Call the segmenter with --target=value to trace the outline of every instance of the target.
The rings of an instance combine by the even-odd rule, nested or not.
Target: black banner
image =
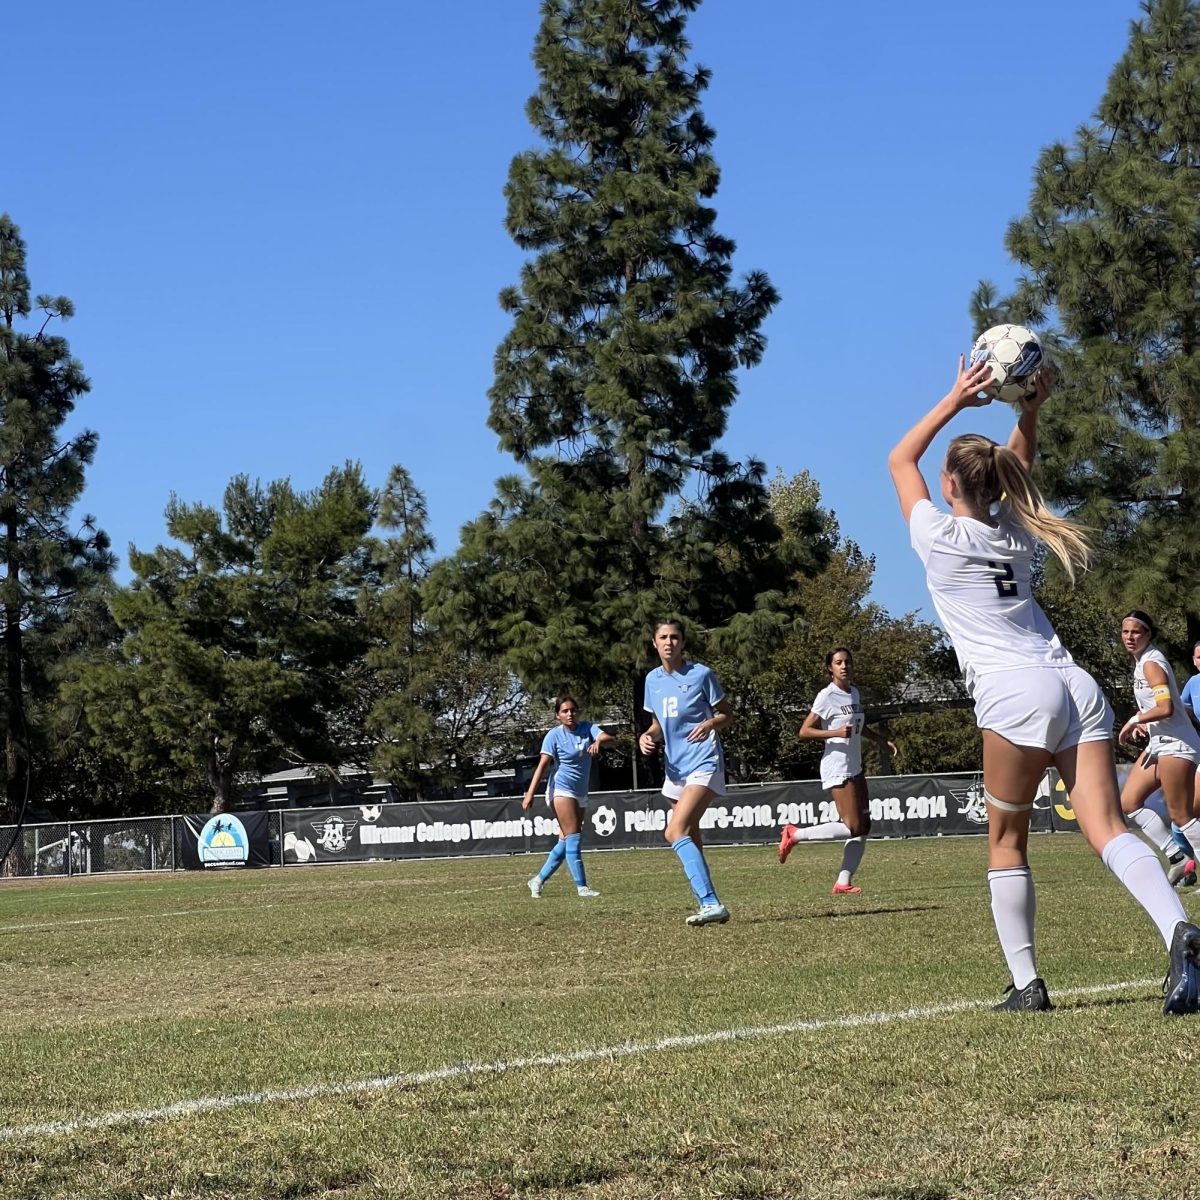
[[[528,812],[523,812],[518,798],[444,802],[381,804],[283,811],[283,861],[297,863],[520,853],[544,849],[560,832],[551,809],[541,800]],[[873,837],[939,836],[986,833],[987,821],[981,774],[933,776],[893,776],[868,779]],[[816,780],[733,788],[727,796],[715,799],[701,821],[705,845],[761,844],[776,841],[785,823],[806,826],[839,820],[832,798]],[[657,792],[618,792],[593,795],[584,828],[586,843],[593,849],[662,846],[671,804]],[[1056,773],[1049,770],[1038,792],[1031,826],[1034,831],[1077,830],[1077,823]]]
[[[269,814],[262,811],[212,816],[184,815],[176,818],[179,860],[184,868],[192,870],[219,867],[262,867],[270,864]]]

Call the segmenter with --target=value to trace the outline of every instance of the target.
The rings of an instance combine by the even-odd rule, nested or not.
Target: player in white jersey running
[[[1195,791],[1197,765],[1200,760],[1200,738],[1182,701],[1172,668],[1162,653],[1151,644],[1157,628],[1149,614],[1135,608],[1122,618],[1121,642],[1134,660],[1133,690],[1137,710],[1121,729],[1118,739],[1123,745],[1134,739],[1147,745],[1127,777],[1121,794],[1122,810],[1171,861],[1168,876],[1174,884],[1195,869],[1195,847],[1200,841],[1200,821],[1196,820]],[[1169,816],[1190,849],[1185,854],[1176,844],[1171,831],[1153,809],[1145,807],[1147,799],[1160,787]]]
[[[680,622],[666,619],[654,625],[653,643],[662,665],[645,676],[645,710],[651,714],[651,724],[638,740],[642,754],[650,757],[661,743],[665,761],[665,780],[661,791],[672,803],[672,812],[664,836],[679,859],[700,907],[685,919],[690,927],[726,923],[731,915],[717,897],[703,852],[700,821],[713,797],[726,795],[723,749],[718,732],[732,721],[729,705],[717,677],[706,665],[684,659],[684,636]]]
[[[799,738],[822,740],[823,752],[820,767],[822,786],[832,794],[840,820],[810,826],[784,825],[777,855],[782,864],[798,842],[845,840],[840,873],[832,888],[833,894],[858,894],[862,890],[853,883],[853,876],[861,862],[871,825],[866,779],[862,764],[861,741],[864,736],[896,753],[896,746],[885,737],[867,727],[859,693],[854,681],[853,653],[846,647],[836,647],[827,654],[824,662],[832,682],[817,695],[799,731]]]
[[[968,367],[960,356],[956,380],[949,393],[904,436],[889,456],[889,468],[913,545],[924,565],[933,604],[955,648],[982,732],[984,789],[989,815],[989,886],[998,938],[1011,974],[1011,993],[998,1009],[1034,1011],[1052,1007],[1034,955],[1035,893],[1027,855],[1030,819],[1036,791],[1048,765],[1057,766],[1086,840],[1157,925],[1170,954],[1163,1012],[1178,1014],[1200,1011],[1200,930],[1191,924],[1152,850],[1127,829],[1121,812],[1112,749],[1113,712],[1095,681],[1072,660],[1030,592],[1030,568],[1037,540],[1057,555],[1071,579],[1089,564],[1090,550],[1084,530],[1050,512],[1030,476],[1035,455],[1038,411],[1050,393],[1050,373],[1044,369],[1005,447],[973,433],[953,438],[939,478],[948,513],[933,506],[919,461],[942,428],[965,409],[986,404],[991,374],[986,358]]]

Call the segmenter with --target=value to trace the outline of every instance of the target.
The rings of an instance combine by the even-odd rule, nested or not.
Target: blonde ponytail
[[[964,498],[970,506],[980,513],[996,512],[1003,496],[1013,520],[1046,545],[1061,562],[1073,583],[1077,573],[1087,569],[1091,561],[1090,530],[1070,520],[1055,515],[1048,507],[1020,458],[1006,446],[1000,446],[982,435],[968,434],[952,439],[947,456],[945,469],[958,479]]]
[[[1071,582],[1075,582],[1077,572],[1087,571],[1091,562],[1092,552],[1088,528],[1052,513],[1022,461],[1007,447],[997,446],[995,451],[996,471],[1013,519],[1045,544],[1061,562]]]

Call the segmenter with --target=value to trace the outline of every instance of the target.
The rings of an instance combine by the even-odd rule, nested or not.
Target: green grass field
[[[659,851],[592,854],[586,861],[601,900],[578,900],[564,868],[536,902],[523,885],[541,859],[513,858],[2,885],[0,893],[0,1196],[49,1198],[270,1197],[856,1197],[1145,1197],[1196,1195],[1200,1133],[1194,1117],[1200,1019],[1163,1019],[1158,986],[1166,961],[1153,926],[1072,834],[1035,838],[1040,960],[1058,1009],[1025,1017],[987,1012],[1007,981],[990,925],[983,839],[872,843],[861,874],[862,897],[830,897],[839,848],[801,845],[782,868],[769,847],[710,851],[714,877],[735,918],[725,927],[685,928],[691,898],[673,855]],[[729,1031],[744,1035],[671,1045],[667,1038]],[[168,1116],[120,1117],[177,1106]]]

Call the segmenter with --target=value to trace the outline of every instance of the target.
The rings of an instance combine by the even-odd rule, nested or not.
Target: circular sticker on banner
[[[244,865],[248,861],[250,844],[246,829],[240,820],[234,816],[222,814],[211,818],[202,828],[197,840],[198,855],[202,865]]]

